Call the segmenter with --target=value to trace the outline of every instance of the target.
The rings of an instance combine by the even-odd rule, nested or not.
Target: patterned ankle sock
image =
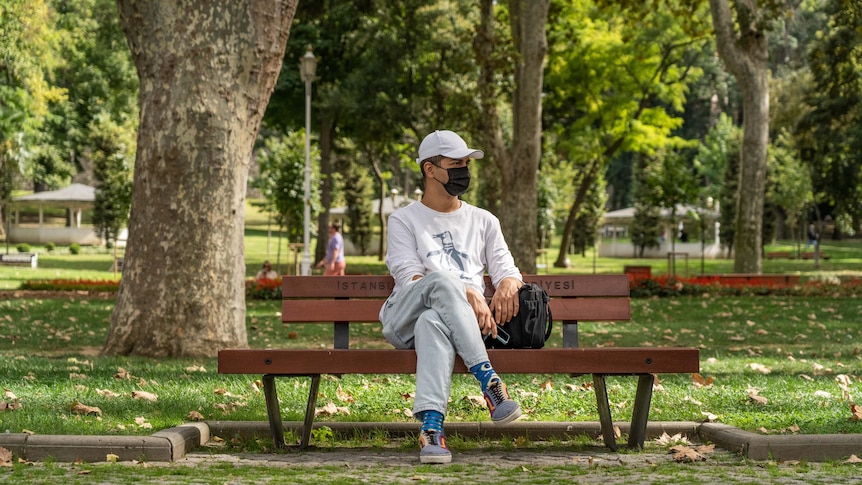
[[[469,370],[476,378],[480,382],[482,391],[486,389],[491,381],[499,378],[490,363],[488,361],[472,366]]]
[[[428,431],[443,432],[443,427],[444,415],[438,411],[428,410],[421,413],[418,416],[422,421],[421,431]]]

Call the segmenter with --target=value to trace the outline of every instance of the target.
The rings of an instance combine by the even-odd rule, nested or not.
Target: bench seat
[[[0,264],[22,266],[28,266],[34,269],[38,267],[38,253],[0,253]]]
[[[611,348],[550,348],[538,350],[526,349],[490,349],[488,353],[495,370],[500,373],[532,373],[627,375],[655,373],[695,372],[699,371],[698,353],[685,348],[628,348],[615,347]],[[304,376],[312,374],[414,374],[416,367],[416,355],[414,351],[389,349],[385,350],[357,349],[283,350],[222,350],[219,354],[220,372],[234,374],[273,374],[283,376]],[[465,373],[469,371],[457,357],[454,372]]]

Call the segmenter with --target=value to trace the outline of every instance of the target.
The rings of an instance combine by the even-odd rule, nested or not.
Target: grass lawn
[[[852,420],[851,407],[862,395],[859,321],[862,305],[857,298],[761,297],[701,297],[634,300],[631,323],[588,323],[580,326],[583,346],[629,346],[650,345],[699,346],[702,350],[702,375],[713,383],[699,387],[690,375],[664,376],[654,399],[651,421],[716,419],[748,430],[775,433],[853,433],[862,432],[862,424]],[[183,422],[195,411],[207,419],[262,420],[267,415],[257,376],[218,376],[215,360],[154,360],[131,357],[100,357],[114,301],[73,295],[66,298],[0,299],[0,357],[5,362],[0,384],[12,394],[3,401],[21,403],[21,408],[0,414],[0,429],[16,432],[91,434],[143,434]],[[333,416],[331,420],[409,420],[410,399],[404,399],[414,389],[413,376],[349,376],[323,380],[321,406],[330,400],[342,407],[346,401],[350,413]],[[509,386],[527,412],[526,420],[597,420],[589,376],[509,376]],[[16,289],[24,280],[53,278],[118,279],[111,271],[112,253],[90,248],[75,256],[60,248],[51,253],[40,251],[39,269],[0,266],[0,289]],[[295,325],[288,329],[281,325],[278,302],[249,301],[247,315],[249,343],[253,348],[331,346],[331,329],[324,325]],[[831,258],[816,271],[811,260],[764,260],[765,273],[797,273],[808,279],[862,274],[862,249],[858,240],[823,243]],[[286,243],[269,230],[266,217],[250,207],[247,217],[246,274],[251,278],[264,259],[291,264]],[[593,258],[591,254],[572,257],[572,269],[545,268],[552,273],[619,273],[626,264],[650,265],[654,275],[666,272],[666,260]],[[450,420],[487,420],[485,408],[474,401],[479,393],[471,377],[457,376],[453,389]],[[300,379],[279,381],[285,419],[300,419],[308,383]],[[629,419],[634,398],[634,379],[609,379],[610,393],[616,420]],[[380,336],[379,323],[352,327],[352,343],[360,347],[389,347]],[[384,273],[386,267],[376,256],[348,257],[348,273]],[[731,272],[732,260],[706,260],[705,273]],[[81,415],[70,412],[75,402],[99,408],[102,415]],[[134,390],[157,394],[157,402],[132,398]],[[789,250],[790,245],[775,245],[767,250]],[[561,345],[559,335],[549,345]],[[555,260],[553,247],[548,260]]]
[[[714,419],[749,430],[778,433],[856,433],[862,432],[862,423],[852,420],[851,406],[862,394],[859,317],[862,312],[862,300],[855,298],[824,299],[795,297],[701,297],[634,300],[631,323],[589,323],[581,325],[582,346],[678,345],[702,348],[702,378],[713,380],[711,385],[700,387],[691,375],[660,375],[661,385],[655,395],[650,420],[665,421]],[[21,409],[0,413],[0,429],[18,432],[89,434],[145,434],[186,421],[193,411],[210,420],[265,420],[265,407],[258,376],[218,376],[215,360],[157,360],[134,357],[99,357],[98,351],[105,337],[112,307],[112,301],[71,297],[0,301],[0,315],[4,315],[0,357],[5,363],[0,385],[16,397]],[[330,402],[350,410],[324,419],[344,421],[407,421],[414,384],[413,376],[370,375],[323,379],[320,406]],[[597,417],[590,376],[526,375],[508,377],[509,388],[525,409],[529,421],[596,421]],[[252,347],[305,348],[331,345],[331,327],[311,324],[282,327],[277,301],[250,301],[248,307],[249,342]],[[488,420],[473,377],[457,376],[453,387],[449,420]],[[285,420],[300,420],[308,387],[306,379],[279,379]],[[617,420],[629,420],[634,400],[635,378],[609,378],[610,397]],[[388,347],[380,337],[380,324],[366,324],[353,331],[352,341],[358,347]],[[71,412],[75,402],[99,408],[102,415],[82,415]],[[139,390],[158,395],[157,402],[132,397]],[[560,346],[559,328],[549,345]]]

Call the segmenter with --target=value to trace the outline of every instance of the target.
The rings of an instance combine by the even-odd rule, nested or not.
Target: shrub
[[[81,279],[77,280],[65,279],[55,279],[51,280],[29,280],[25,281],[21,284],[20,289],[25,290],[58,291],[87,291],[114,292],[118,290],[119,284],[119,280],[87,280]]]
[[[80,254],[81,250],[81,249],[80,245],[76,243],[73,243],[69,245],[69,252],[74,255],[76,255]]]
[[[19,243],[16,247],[18,252],[23,253],[27,253],[31,252],[31,247],[29,244],[25,243]]]
[[[45,246],[46,251],[51,252],[56,248],[56,245],[52,242],[48,242]]]

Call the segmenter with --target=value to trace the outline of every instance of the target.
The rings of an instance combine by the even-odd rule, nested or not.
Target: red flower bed
[[[106,292],[116,292],[119,287],[119,280],[96,280],[80,279],[76,280],[68,279],[53,279],[51,280],[29,280],[22,283],[20,289],[25,290],[60,291],[83,291]]]

